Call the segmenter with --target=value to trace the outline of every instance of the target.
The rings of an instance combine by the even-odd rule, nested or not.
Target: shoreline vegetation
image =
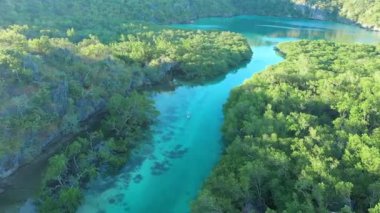
[[[124,164],[124,159],[143,137],[142,130],[147,129],[155,119],[157,113],[148,95],[144,93],[144,89],[175,79],[196,84],[225,75],[228,71],[250,60],[252,52],[245,38],[235,33],[225,32],[174,30],[158,24],[177,23],[210,16],[230,16],[242,14],[288,16],[327,20],[346,21],[339,17],[344,17],[362,25],[378,29],[379,25],[378,13],[380,5],[374,1],[367,4],[359,4],[353,0],[310,1],[300,0],[269,1],[247,0],[192,1],[186,0],[150,0],[132,1],[111,0],[106,3],[94,0],[90,2],[82,0],[57,1],[25,0],[16,1],[0,0],[0,91],[0,194],[5,192],[1,184],[4,179],[13,173],[21,166],[33,161],[46,147],[58,142],[60,138],[80,133],[81,137],[68,144],[66,148],[49,160],[49,166],[43,182],[44,188],[41,194],[42,199],[38,201],[41,211],[50,212],[54,210],[72,212],[78,206],[81,199],[80,187],[100,172],[112,172]],[[84,132],[80,129],[86,126],[86,121],[97,112],[104,112],[95,129]]]
[[[42,36],[45,38],[67,38],[70,42],[77,43],[88,38],[95,38],[101,43],[105,44],[114,42],[120,39],[121,34],[129,35],[149,31],[158,31],[163,27],[155,25],[128,20],[142,20],[160,23],[165,23],[181,22],[181,20],[191,20],[195,18],[214,16],[220,15],[225,16],[230,16],[240,14],[274,15],[283,16],[287,16],[287,14],[298,14],[294,17],[307,17],[310,11],[303,9],[301,11],[293,6],[296,4],[301,4],[311,8],[319,8],[328,9],[332,14],[336,14],[338,5],[347,11],[355,5],[350,0],[333,1],[326,3],[319,1],[312,2],[299,0],[294,2],[285,1],[273,7],[268,7],[273,4],[270,2],[266,3],[253,1],[239,1],[239,4],[230,0],[223,0],[210,4],[203,2],[197,1],[190,3],[185,0],[179,1],[175,4],[169,4],[170,0],[157,1],[156,5],[150,4],[149,0],[138,2],[132,1],[122,3],[116,0],[111,1],[104,5],[95,3],[90,7],[83,7],[82,1],[54,2],[41,2],[40,0],[22,1],[15,3],[6,0],[2,0],[2,10],[0,14],[0,26],[7,26],[10,24],[26,24],[30,25],[25,36],[28,38],[37,38]],[[140,13],[144,9],[148,11],[157,7],[162,9],[163,13],[150,13],[146,20],[141,17],[144,13]],[[21,61],[27,70],[36,68],[36,63],[26,58]],[[369,20],[376,20],[376,12],[378,8],[377,4],[373,3],[374,5],[370,11],[374,10],[374,16]],[[225,64],[221,64],[221,67],[230,66],[233,62],[235,56],[232,56],[231,60]],[[9,164],[9,160],[5,159],[0,160],[0,165]],[[133,8],[134,13],[127,13],[123,10]],[[189,62],[187,67],[183,67],[182,71],[186,72],[187,69],[191,69]],[[7,172],[0,169],[1,176],[7,175]],[[207,11],[203,10],[205,5],[211,6]],[[355,14],[362,9],[363,5],[355,11]],[[232,9],[230,13],[225,12],[226,8]],[[62,82],[61,88],[65,89],[65,82]],[[140,63],[150,63],[149,60],[145,62],[140,59]],[[175,66],[175,64],[166,63],[167,66]],[[125,8],[120,8],[120,4],[125,4]],[[107,18],[111,13],[114,18]],[[93,107],[97,104],[103,103],[92,103]],[[19,146],[19,143],[15,143],[14,146]],[[318,13],[314,11],[313,16]],[[144,54],[143,51],[137,54]],[[103,47],[99,44],[98,48]],[[155,63],[160,64],[157,60]],[[319,18],[318,14],[315,18]]]
[[[380,45],[344,44],[325,41],[299,41],[279,44],[277,49],[286,60],[254,76],[241,86],[233,90],[224,108],[225,119],[223,127],[223,132],[227,148],[221,160],[212,173],[192,207],[193,212],[305,212],[379,212],[380,208],[379,180],[380,144],[380,72]]]
[[[43,179],[43,187],[38,207],[41,212],[52,212],[57,211],[74,212],[81,199],[81,187],[99,174],[114,173],[124,165],[132,149],[148,135],[149,125],[153,123],[157,114],[152,101],[143,91],[155,85],[176,79],[186,82],[201,82],[217,78],[226,74],[232,69],[248,61],[252,57],[252,52],[245,38],[235,33],[225,32],[157,29],[150,31],[147,27],[138,25],[146,31],[133,34],[122,35],[118,42],[102,43],[96,36],[90,36],[77,43],[70,42],[70,35],[76,32],[69,31],[67,38],[53,38],[43,35],[35,38],[27,36],[29,29],[25,26],[13,26],[0,31],[0,56],[2,78],[8,80],[2,82],[1,89],[2,104],[1,131],[1,154],[3,166],[5,177],[20,166],[31,161],[47,147],[59,142],[59,138],[77,134],[81,136],[64,146],[62,151],[50,158],[48,167]],[[101,111],[101,117],[96,118],[95,128],[87,128],[87,120]],[[5,142],[13,139],[13,143]]]
[[[21,0],[16,3],[6,0],[0,0],[2,7],[0,11],[0,26],[6,26],[16,24],[22,25],[26,24],[44,29],[52,30],[54,34],[54,30],[74,28],[78,31],[83,28],[84,35],[93,34],[101,28],[108,29],[109,32],[100,30],[103,35],[96,35],[101,38],[110,39],[110,38],[117,39],[112,33],[111,29],[130,21],[141,21],[164,24],[179,23],[185,23],[196,19],[210,17],[227,17],[245,15],[278,16],[283,17],[308,18],[322,20],[328,20],[347,23],[355,23],[367,29],[380,30],[380,3],[373,1],[360,2],[353,0],[293,0],[271,1],[247,0],[220,0],[216,1],[206,0],[144,0],[138,1],[130,0],[126,1],[114,0],[110,0],[105,5],[93,0],[90,4],[86,1],[79,0],[69,0],[64,2],[33,0]]]

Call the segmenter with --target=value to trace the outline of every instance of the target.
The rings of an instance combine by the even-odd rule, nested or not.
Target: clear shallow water
[[[373,43],[380,42],[380,34],[364,30],[357,27],[330,22],[325,22],[297,19],[266,17],[237,17],[233,18],[217,18],[201,19],[190,25],[176,25],[175,28],[196,29],[227,30],[241,33],[245,35],[252,46],[254,53],[252,60],[247,66],[227,75],[224,79],[206,85],[190,87],[182,86],[171,92],[161,92],[154,94],[155,105],[161,113],[156,124],[152,127],[154,132],[152,141],[144,146],[135,153],[133,158],[123,171],[115,177],[102,178],[91,184],[86,192],[85,202],[78,212],[82,213],[99,212],[116,213],[121,212],[144,213],[188,213],[191,201],[197,194],[201,187],[220,157],[222,149],[221,136],[220,130],[223,120],[222,106],[226,101],[231,90],[241,84],[255,73],[263,70],[268,66],[278,63],[283,60],[275,52],[273,48],[278,42],[291,41],[301,39],[324,39],[345,42],[356,42]]]

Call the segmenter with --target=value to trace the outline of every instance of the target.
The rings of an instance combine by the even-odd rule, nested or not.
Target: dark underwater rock
[[[176,145],[173,150],[165,152],[165,154],[164,155],[169,158],[174,159],[183,157],[188,151],[188,148],[183,148],[182,145]]]
[[[125,196],[123,193],[119,193],[119,194],[113,196],[108,199],[108,201],[110,204],[114,204],[121,203],[123,200]]]
[[[139,183],[143,180],[143,176],[140,174],[136,175],[133,179],[134,183]]]
[[[168,160],[165,160],[161,162],[154,162],[153,166],[151,168],[151,174],[154,175],[160,175],[169,170],[170,164]]]

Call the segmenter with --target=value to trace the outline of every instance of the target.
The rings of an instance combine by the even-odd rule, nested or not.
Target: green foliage
[[[147,24],[140,21],[167,23],[188,21],[200,17],[244,14],[305,16],[294,6],[293,1],[225,0],[214,1],[206,0],[140,0],[82,1],[0,0],[0,26],[8,26],[0,31],[0,157],[22,153],[27,162],[42,151],[54,135],[69,135],[81,132],[84,123],[100,112],[100,127],[69,145],[66,150],[50,159],[41,195],[40,210],[44,212],[74,212],[82,198],[80,188],[100,172],[117,171],[125,162],[132,148],[137,145],[148,125],[152,123],[156,114],[150,98],[132,91],[163,82],[167,78],[177,78],[182,80],[199,82],[216,78],[250,58],[252,53],[246,40],[238,34],[227,32],[210,32],[175,30],[165,30],[160,26]],[[316,156],[325,152],[343,155],[347,164],[356,163],[355,170],[345,172],[355,174],[356,170],[364,170],[376,176],[380,159],[370,157],[378,155],[378,151],[372,142],[379,119],[377,112],[378,97],[372,94],[377,90],[379,75],[360,78],[351,73],[379,69],[378,63],[369,63],[365,56],[378,56],[369,46],[356,47],[355,63],[346,63],[347,52],[341,51],[342,58],[332,56],[330,49],[325,53],[310,58],[309,52],[321,46],[313,45],[307,52],[285,51],[286,46],[281,48],[288,54],[294,53],[294,66],[302,75],[279,75],[284,81],[275,79],[281,86],[271,90],[271,96],[262,91],[246,94],[256,100],[246,101],[240,100],[233,113],[227,113],[229,125],[225,125],[226,137],[238,141],[253,140],[250,135],[261,135],[286,151],[277,152],[271,149],[267,151],[281,161],[276,167],[303,164],[288,163],[290,157],[286,155],[291,149],[309,150],[315,140],[325,140],[332,144],[333,137],[319,137],[319,134],[328,135],[331,127],[337,129],[338,149],[326,148],[313,150]],[[212,191],[203,194],[202,208],[217,212],[224,208],[233,213],[242,195],[258,200],[261,206],[269,195],[274,197],[267,206],[282,209],[286,199],[282,194],[258,190],[250,194],[252,186],[250,180],[255,180],[255,187],[267,184],[264,180],[271,175],[271,170],[258,161],[245,164],[237,173],[248,174],[241,182],[236,181],[236,175],[229,175],[227,179],[219,178],[220,183],[232,185],[230,189],[217,188],[233,197],[232,201],[225,198],[223,206],[219,205],[220,200],[212,197]],[[327,179],[338,206],[349,210],[352,206],[351,197],[371,193],[369,200],[359,200],[357,210],[372,207],[379,201],[378,182],[357,187],[358,182],[366,183],[373,179],[359,175],[355,181],[331,177],[323,171],[329,164],[336,166],[337,160],[333,158],[323,161],[316,157],[310,159],[296,152],[295,156],[305,159],[322,168],[320,175]],[[373,0],[362,4],[349,0],[331,1],[307,1],[308,6],[323,8],[363,24],[379,26],[379,4]],[[318,204],[318,210],[327,205],[324,196],[326,186],[322,184],[312,187],[313,180],[306,176],[296,188],[309,194],[286,204],[286,208],[296,211],[309,211],[315,209],[314,203]],[[339,91],[352,90],[355,82],[361,87],[354,96],[333,93],[335,87],[328,88],[327,92],[318,90],[323,101],[313,97],[322,83],[317,81],[317,77],[338,83]],[[298,138],[290,149],[286,143],[276,141],[290,134]],[[251,123],[242,119],[250,108],[250,115],[258,119],[262,114],[254,114],[255,110],[264,114],[264,118]],[[352,70],[347,77],[342,73],[333,79],[326,78],[341,70]],[[328,74],[319,71],[315,76],[307,74],[312,70],[329,70]],[[307,167],[303,173],[308,174],[315,171]],[[335,94],[340,97],[336,102],[330,101]],[[280,183],[274,182],[271,186],[278,186],[283,193]],[[310,98],[310,102],[302,103],[305,98]],[[303,92],[310,87],[312,92]],[[285,93],[287,98],[278,98]],[[310,134],[307,140],[301,137]],[[30,26],[9,26],[14,24]],[[253,205],[246,203],[248,209]],[[303,110],[292,110],[299,107]],[[269,126],[264,129],[258,126]],[[243,134],[241,138],[235,136]]]
[[[185,48],[175,50],[175,57],[180,63],[179,68],[181,71],[181,76],[187,80],[195,80],[199,79],[204,80],[220,76],[220,72],[225,72],[229,70],[233,67],[236,67],[244,61],[251,59],[252,52],[243,38],[233,33],[227,32],[222,32],[221,34],[214,32],[205,37],[205,33],[197,30],[197,33],[190,36],[179,44]],[[193,50],[198,54],[190,54]],[[195,69],[199,72],[194,72]]]
[[[157,113],[150,98],[137,92],[153,85],[177,78],[188,81],[210,80],[225,74],[232,68],[251,58],[252,52],[247,42],[241,35],[225,32],[207,32],[163,29],[160,27],[133,22],[109,28],[111,19],[99,27],[80,25],[70,25],[77,22],[66,22],[70,19],[63,20],[50,17],[51,24],[42,22],[38,19],[45,16],[37,13],[30,21],[45,26],[58,27],[58,31],[51,29],[38,32],[39,27],[13,26],[0,30],[0,158],[22,154],[26,162],[40,154],[45,146],[61,136],[81,134],[82,138],[77,139],[64,150],[51,158],[45,175],[38,205],[41,212],[74,212],[81,201],[81,190],[85,184],[99,174],[118,171],[125,164],[132,149],[147,136],[148,127],[154,120]],[[19,10],[28,9],[33,3],[18,2]],[[34,13],[49,3],[44,4],[36,3]],[[83,131],[93,127],[95,130],[83,135]],[[26,11],[17,18],[25,18],[30,11]],[[102,36],[101,40],[90,32]],[[14,3],[7,2],[4,6],[9,6]],[[3,18],[0,22],[12,20]],[[0,12],[0,17],[7,14]],[[78,31],[76,26],[83,26]]]
[[[142,140],[148,135],[146,129],[148,124],[153,122],[157,114],[153,106],[153,102],[144,95],[133,92],[126,97],[119,95],[115,95],[111,97],[108,105],[108,113],[103,124],[95,131],[83,135],[83,137],[76,140],[68,145],[63,153],[53,156],[49,161],[49,165],[45,174],[43,187],[40,195],[39,210],[42,212],[74,212],[80,204],[83,198],[81,189],[86,183],[94,178],[100,173],[104,175],[117,171],[125,164],[133,147],[137,146],[136,142]]]
[[[0,30],[0,85],[0,108],[5,113],[0,118],[0,128],[7,131],[0,131],[0,138],[13,142],[0,142],[0,153],[17,153],[30,135],[34,136],[34,141],[44,143],[49,137],[49,133],[59,131],[65,134],[75,133],[81,130],[80,122],[85,120],[100,109],[114,94],[124,94],[138,88],[150,86],[174,77],[189,81],[209,80],[225,74],[232,68],[249,59],[252,53],[246,40],[240,35],[234,33],[220,32],[209,32],[174,30],[161,30],[151,31],[144,27],[143,32],[136,32],[132,34],[123,34],[120,41],[107,44],[103,43],[95,36],[91,35],[77,43],[73,43],[67,38],[52,38],[45,36],[34,38],[29,38],[23,34],[28,27],[13,26],[6,29]],[[126,126],[139,126],[138,120],[152,112],[146,112],[146,114],[135,115],[134,124],[126,122]],[[41,146],[37,144],[30,150],[30,155],[38,153]],[[136,104],[147,105],[146,101],[136,99]],[[69,30],[68,34],[74,34],[73,30]]]
[[[46,181],[53,180],[58,180],[62,185],[62,180],[61,175],[66,172],[67,166],[67,159],[65,155],[61,154],[57,155],[56,155],[49,160],[49,164],[48,169],[45,174],[45,179]]]
[[[81,190],[78,188],[66,188],[62,190],[61,191],[59,197],[59,202],[64,205],[63,206],[64,212],[76,212],[77,207],[79,206],[82,201],[83,197]]]
[[[52,198],[53,197],[46,197],[43,203],[38,210],[42,213],[54,213],[63,212],[72,213],[76,212],[77,208],[84,198],[80,189],[76,187],[68,187],[70,188],[65,188],[61,189],[59,193],[59,197],[57,201]]]
[[[380,211],[380,203],[379,203],[374,207],[369,209],[369,213],[379,213]]]
[[[291,0],[294,2],[304,4],[309,6],[315,8],[323,9],[330,12],[334,19],[338,18],[337,16],[343,17],[368,27],[376,27],[378,30],[380,26],[380,1],[368,0],[359,1],[353,0]]]
[[[141,134],[142,130],[147,127],[150,123],[155,118],[158,113],[152,106],[153,102],[149,99],[144,96],[140,95],[136,92],[132,92],[127,98],[117,94],[112,96],[109,101],[108,106],[109,115],[105,121],[105,125],[104,129],[108,130],[109,133],[118,138],[119,137],[123,138]]]
[[[44,29],[44,32],[62,35],[67,35],[75,40],[82,38],[90,33],[94,33],[107,41],[116,39],[124,23],[132,20],[145,21],[160,23],[177,23],[184,22],[203,17],[207,17],[241,15],[262,15],[281,16],[304,17],[312,17],[315,12],[312,11],[306,12],[294,3],[306,5],[309,8],[318,8],[326,10],[330,19],[337,20],[339,15],[343,17],[367,26],[380,27],[380,5],[378,1],[370,0],[272,0],[193,0],[128,0],[124,1],[120,0],[109,0],[105,3],[98,0],[92,0],[88,1],[80,0],[53,1],[33,0],[20,0],[16,2],[8,0],[1,0],[0,19],[0,26],[7,26],[13,24],[27,24],[35,27],[36,33],[40,29]]]
[[[283,212],[362,212],[378,212],[380,167],[380,48],[371,45],[341,44],[324,41],[300,41],[280,44],[277,49],[286,57],[285,61],[268,69],[252,78],[243,85],[234,89],[224,109],[225,119],[223,130],[228,147],[220,163],[213,172],[193,206],[193,212],[206,212],[202,209],[209,209],[218,212],[264,212],[265,210]]]
[[[21,0],[17,2],[13,2],[8,0],[1,0],[2,9],[0,12],[1,26],[10,22],[19,24],[20,23],[34,25],[42,25],[46,27],[55,27],[59,25],[63,28],[67,28],[74,27],[74,29],[83,28],[94,28],[101,27],[106,29],[129,20],[149,21],[165,23],[182,22],[201,17],[210,16],[214,16],[233,15],[238,13],[255,12],[262,14],[285,14],[292,4],[289,0],[280,1],[280,5],[275,1],[243,0],[217,0],[219,1],[201,0],[133,0],[124,1],[118,0],[111,0],[106,3],[96,0],[87,1],[79,0],[69,0],[62,2],[35,0]]]
[[[136,146],[157,115],[152,100],[134,91],[150,85],[160,83],[167,77],[176,77],[187,80],[210,79],[224,74],[232,67],[250,58],[252,53],[248,44],[240,35],[232,33],[167,30],[136,32],[132,34],[124,34],[119,42],[103,43],[94,35],[77,43],[70,42],[67,38],[51,38],[47,36],[29,39],[19,31],[13,28],[4,30],[4,46],[15,46],[19,54],[14,57],[19,70],[24,70],[26,57],[29,69],[39,69],[37,74],[35,70],[31,79],[21,78],[17,74],[10,78],[6,66],[2,73],[7,74],[6,87],[14,87],[20,90],[31,89],[35,92],[27,96],[14,94],[13,102],[2,101],[3,107],[10,108],[16,106],[16,112],[3,118],[2,124],[15,133],[12,137],[19,136],[21,138],[31,132],[42,136],[37,139],[43,141],[47,133],[59,131],[65,134],[72,134],[80,132],[81,128],[80,122],[85,121],[89,116],[103,110],[107,112],[101,118],[99,128],[94,132],[75,141],[68,146],[65,152],[51,158],[44,181],[39,208],[41,212],[73,212],[81,201],[73,202],[81,195],[71,188],[80,189],[87,182],[101,173],[118,171],[126,162],[132,148]],[[5,147],[3,152],[16,152],[23,147],[15,143],[2,143],[0,147]],[[105,103],[102,109],[95,103]],[[69,30],[70,37],[74,34],[74,30]],[[202,58],[213,54],[214,58]],[[32,151],[38,153],[38,149]],[[7,56],[8,52],[2,53]],[[213,60],[211,65],[209,60]]]

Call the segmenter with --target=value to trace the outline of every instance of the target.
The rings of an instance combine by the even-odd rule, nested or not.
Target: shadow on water
[[[230,68],[228,72],[222,73],[221,74],[211,78],[207,78],[207,80],[202,79],[192,80],[194,81],[188,80],[183,80],[179,77],[169,77],[165,79],[162,83],[158,84],[150,85],[149,87],[145,87],[144,90],[145,91],[156,93],[163,92],[174,92],[178,87],[185,86],[191,87],[200,86],[205,86],[210,85],[217,84],[221,82],[225,79],[228,74],[235,73],[247,66],[247,64],[251,61],[247,60],[246,61],[242,61],[237,67],[231,68]]]

